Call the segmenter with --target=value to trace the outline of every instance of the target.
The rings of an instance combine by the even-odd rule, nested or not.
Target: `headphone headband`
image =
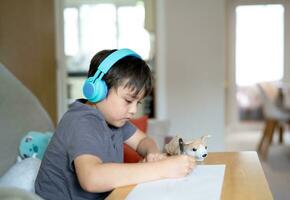
[[[97,72],[94,74],[93,79],[97,79],[100,74],[99,80],[100,79],[102,78],[104,74],[106,74],[111,67],[117,62],[121,59],[128,56],[134,56],[134,57],[142,59],[138,54],[133,51],[129,49],[123,48],[125,49],[121,49],[117,50],[106,57],[101,63],[98,68]]]

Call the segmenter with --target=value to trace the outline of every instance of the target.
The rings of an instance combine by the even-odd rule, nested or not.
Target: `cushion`
[[[0,188],[0,199],[3,200],[45,200],[43,199],[34,193],[30,192],[27,191],[19,188],[9,187],[2,187],[4,188]]]
[[[143,159],[138,153],[126,144],[124,144],[124,162],[127,163],[134,163],[138,162]],[[130,122],[143,132],[145,133],[147,132],[148,122],[148,116],[145,115],[135,119],[130,120],[132,121]]]
[[[34,183],[40,166],[41,162],[39,159],[35,158],[28,158],[23,160],[22,160],[13,165],[0,179],[0,188],[3,187],[14,187],[22,189],[30,192],[34,192]]]
[[[148,122],[148,116],[145,115],[138,118],[130,120],[132,121],[130,122],[134,125],[143,132],[145,133],[147,132]]]

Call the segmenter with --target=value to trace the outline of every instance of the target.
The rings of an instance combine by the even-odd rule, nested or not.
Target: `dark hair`
[[[144,60],[137,58],[133,56],[128,56],[123,58],[116,62],[104,76],[102,79],[105,81],[108,87],[108,90],[112,88],[112,87],[116,89],[123,84],[125,88],[130,88],[134,94],[132,95],[137,96],[141,92],[145,91],[143,97],[147,96],[151,92],[152,88],[152,75],[150,69]],[[90,63],[90,68],[88,73],[88,77],[92,77],[96,73],[97,69],[102,61],[109,55],[117,50],[115,49],[113,50],[103,50],[97,53],[92,59]]]

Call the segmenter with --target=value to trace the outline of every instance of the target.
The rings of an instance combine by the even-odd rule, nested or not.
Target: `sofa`
[[[18,154],[18,147],[21,139],[27,132],[32,130],[44,132],[54,130],[54,125],[48,114],[34,95],[10,72],[6,69],[4,65],[0,63],[0,135],[1,133],[0,146],[0,177],[2,177],[16,162]],[[29,199],[40,199],[32,194],[26,194],[25,190],[18,189],[4,188],[0,187],[0,199]],[[9,192],[11,192],[11,198],[9,196]]]
[[[42,106],[38,100],[20,81],[0,63],[0,125],[1,129],[0,131],[1,137],[0,144],[0,176],[12,166],[16,161],[18,153],[18,147],[20,140],[27,132],[32,130],[41,131],[54,131],[54,126],[48,114]]]

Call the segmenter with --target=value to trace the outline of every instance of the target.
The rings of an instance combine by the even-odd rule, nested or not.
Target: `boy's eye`
[[[128,99],[126,99],[124,100],[128,103],[132,103],[132,101]]]

